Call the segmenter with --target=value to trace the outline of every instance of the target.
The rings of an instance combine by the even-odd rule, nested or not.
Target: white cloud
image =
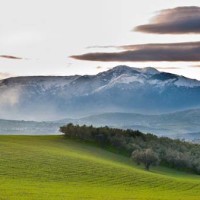
[[[12,106],[16,105],[19,101],[21,92],[21,88],[19,87],[17,87],[9,89],[6,87],[4,87],[4,91],[3,89],[0,95],[0,107],[3,108],[7,106]]]
[[[11,73],[4,72],[0,72],[0,80],[3,79],[13,76]]]

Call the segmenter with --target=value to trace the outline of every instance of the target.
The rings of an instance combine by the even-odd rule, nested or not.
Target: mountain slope
[[[121,199],[165,200],[170,199],[175,200],[179,199],[186,200],[198,200],[200,193],[200,185],[199,176],[183,173],[165,168],[153,168],[149,173],[142,168],[133,164],[129,159],[81,142],[77,142],[65,139],[61,136],[0,136],[1,165],[0,166],[0,190],[2,199],[18,200],[37,199],[47,200],[66,199],[74,200],[83,199],[107,199],[112,200],[116,199],[123,200]]]
[[[69,118],[79,118],[83,116],[107,112],[129,112],[149,114],[157,114],[200,107],[200,82],[196,80],[192,80],[178,75],[168,73],[160,72],[153,68],[145,68],[141,69],[124,66],[118,66],[110,70],[91,76],[87,75],[83,76],[51,77],[20,77],[5,79],[0,82],[0,118],[35,120],[51,120],[68,117]]]

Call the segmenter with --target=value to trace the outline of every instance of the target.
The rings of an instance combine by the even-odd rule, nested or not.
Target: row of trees
[[[200,174],[200,145],[178,140],[174,140],[169,138],[163,137],[158,137],[154,135],[150,134],[144,134],[138,131],[117,129],[113,128],[105,127],[96,128],[92,126],[82,126],[70,124],[60,127],[60,130],[66,137],[80,139],[85,141],[94,142],[99,145],[107,148],[108,147],[116,152],[123,154],[132,158],[136,163],[140,164],[144,164],[145,169],[149,170],[150,166],[156,164],[167,166],[173,168],[194,172]]]

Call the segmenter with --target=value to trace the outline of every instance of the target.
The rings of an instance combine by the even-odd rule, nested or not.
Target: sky
[[[138,1],[128,0],[86,0],[82,1],[78,0],[20,0],[16,1],[10,0],[0,0],[1,5],[0,10],[0,79],[15,76],[46,75],[52,75],[95,74],[99,72],[104,71],[118,65],[127,65],[133,67],[154,67],[161,71],[179,74],[192,78],[200,80],[200,0],[170,0],[166,1],[156,0],[142,0]]]

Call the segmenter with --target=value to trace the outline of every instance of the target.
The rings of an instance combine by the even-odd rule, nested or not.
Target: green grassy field
[[[97,147],[82,143],[66,139],[62,136],[0,136],[0,199],[10,200],[25,199],[29,200],[34,199],[40,199],[57,200],[67,199],[71,200],[76,199],[91,199],[116,200],[121,199],[134,200],[138,199],[143,200],[162,200],[166,199],[175,200],[183,200],[187,199],[196,200],[200,200],[200,177],[196,175],[187,174],[165,168],[153,168],[152,171],[148,172],[139,167],[134,165],[128,158],[111,153]]]

